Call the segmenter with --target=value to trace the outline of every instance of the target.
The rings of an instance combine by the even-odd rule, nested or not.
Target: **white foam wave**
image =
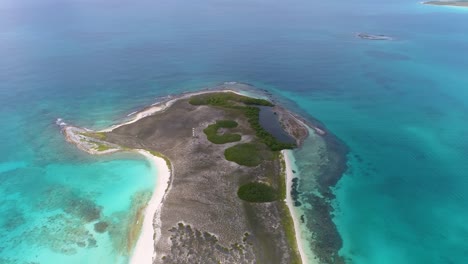
[[[127,117],[131,116],[139,112],[137,111],[135,111],[127,115]]]
[[[62,118],[57,118],[55,123],[59,126],[62,127],[67,126],[67,123],[64,122]]]

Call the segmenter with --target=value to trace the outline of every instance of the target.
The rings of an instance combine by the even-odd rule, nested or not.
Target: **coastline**
[[[153,103],[153,104],[140,110],[127,115],[131,119],[127,119],[120,123],[116,124],[104,129],[96,131],[74,127],[64,123],[57,123],[62,129],[66,137],[67,141],[76,145],[79,149],[94,155],[109,154],[120,151],[126,151],[137,152],[145,157],[157,171],[157,178],[151,199],[149,200],[143,213],[144,214],[142,223],[134,223],[141,224],[141,230],[132,252],[128,263],[135,264],[152,264],[157,255],[155,248],[155,244],[161,237],[161,211],[164,199],[170,189],[172,180],[171,175],[172,169],[171,165],[167,159],[144,149],[130,149],[122,148],[117,145],[112,145],[109,149],[103,150],[99,150],[92,147],[86,139],[94,139],[85,133],[92,133],[111,132],[116,129],[123,126],[134,123],[144,118],[166,110],[178,101],[192,97],[192,96],[215,92],[229,92],[244,96],[256,98],[256,95],[244,93],[234,88],[227,87],[220,85],[221,89],[207,90],[196,92],[191,92],[169,97],[165,100]],[[283,150],[282,153],[285,161],[286,183],[286,189],[287,193],[285,202],[294,223],[294,232],[301,262],[305,264],[319,264],[315,261],[311,261],[311,252],[306,253],[305,246],[302,236],[300,226],[300,221],[294,212],[294,202],[291,196],[292,181],[293,177],[290,157],[287,156],[293,154],[288,150]],[[300,119],[293,114],[294,119],[306,127],[310,127]],[[315,126],[311,126],[315,131],[322,135],[326,133]],[[99,144],[102,140],[97,140]]]
[[[172,168],[169,160],[161,156],[144,149],[124,149],[117,145],[109,143],[93,137],[88,133],[95,133],[110,132],[120,127],[134,123],[146,117],[164,111],[178,101],[198,95],[215,92],[231,92],[239,95],[252,97],[234,89],[225,88],[225,85],[234,85],[232,84],[223,84],[219,90],[214,89],[195,92],[188,92],[154,103],[149,106],[128,115],[131,119],[113,125],[107,128],[95,131],[91,129],[75,127],[66,123],[60,118],[56,119],[56,124],[60,127],[65,136],[66,141],[73,144],[79,149],[92,155],[104,155],[124,151],[136,152],[144,156],[157,171],[157,178],[152,196],[145,209],[140,234],[134,247],[128,263],[133,264],[152,264],[157,255],[154,246],[161,236],[161,210],[164,199],[170,188]],[[98,146],[105,143],[106,149],[101,151]]]
[[[132,117],[130,120],[117,124],[111,126],[107,128],[96,131],[99,132],[110,132],[119,127],[130,124],[134,123],[145,117],[150,116],[156,113],[164,111],[172,105],[179,100],[189,98],[193,96],[198,95],[215,92],[231,92],[239,95],[252,97],[251,95],[247,95],[235,90],[231,89],[222,89],[220,90],[208,90],[196,92],[190,92],[181,94],[177,96],[171,97],[167,100],[153,103],[152,105],[143,109],[139,111],[136,111],[126,116],[128,117]]]
[[[294,177],[293,172],[293,166],[292,168],[293,161],[289,155],[293,155],[292,150],[282,150],[281,152],[285,162],[286,178],[286,204],[288,208],[294,223],[294,228],[297,246],[300,254],[301,260],[303,264],[320,264],[316,259],[315,255],[310,255],[314,253],[309,250],[309,254],[306,254],[306,249],[304,243],[300,226],[300,221],[297,216],[294,209],[294,202],[291,196],[292,185],[292,181]]]
[[[171,174],[171,168],[168,167],[166,162],[163,158],[152,155],[150,152],[141,149],[135,151],[147,158],[153,168],[157,170],[157,179],[152,196],[145,209],[141,232],[134,249],[129,262],[131,264],[151,264],[156,256],[154,248],[155,241],[159,240],[161,233],[160,229],[161,225],[160,216],[162,204],[165,196],[168,190]]]

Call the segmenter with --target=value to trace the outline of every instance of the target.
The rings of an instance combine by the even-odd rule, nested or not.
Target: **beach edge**
[[[144,156],[149,161],[151,165],[156,171],[156,181],[152,196],[148,202],[145,209],[141,232],[131,255],[129,263],[132,264],[151,264],[157,256],[154,246],[156,241],[161,237],[161,224],[160,215],[164,199],[170,187],[171,173],[171,168],[167,165],[169,165],[164,158],[154,155],[147,150],[139,149],[136,152]]]
[[[283,157],[285,163],[286,197],[285,201],[292,219],[293,219],[295,237],[296,239],[296,243],[302,263],[305,264],[321,264],[316,260],[316,256],[310,251],[308,256],[306,252],[304,240],[300,227],[300,222],[294,209],[294,202],[291,195],[293,179],[294,178],[292,165],[294,162],[290,157],[294,155],[292,150],[282,150],[281,153]]]
[[[173,169],[170,161],[159,153],[143,149],[134,149],[122,148],[116,145],[111,146],[108,150],[103,151],[94,149],[85,143],[86,139],[95,139],[82,133],[102,133],[111,132],[119,127],[134,123],[144,118],[166,110],[176,102],[180,100],[188,98],[192,96],[215,92],[229,93],[233,93],[254,98],[258,98],[258,96],[251,94],[247,94],[243,91],[232,88],[222,87],[222,89],[206,90],[183,93],[179,95],[169,97],[164,100],[156,102],[138,111],[132,113],[130,118],[106,128],[98,130],[93,130],[85,128],[80,128],[66,124],[60,118],[55,122],[61,127],[67,141],[75,145],[81,150],[93,155],[104,155],[119,152],[130,152],[137,153],[143,156],[150,162],[152,167],[156,168],[156,181],[152,195],[145,208],[143,220],[139,237],[129,257],[128,263],[133,264],[140,264],[153,263],[157,256],[155,245],[161,235],[161,210],[165,196],[170,191]],[[311,261],[306,256],[302,239],[299,220],[294,212],[294,204],[291,194],[293,174],[292,174],[291,161],[287,154],[293,155],[291,150],[282,150],[281,153],[285,162],[286,198],[284,202],[293,221],[296,246],[299,252],[301,263],[306,264],[319,264]],[[303,120],[294,115],[294,118],[306,127],[310,128]],[[311,127],[316,131],[321,134],[325,132],[314,126]]]

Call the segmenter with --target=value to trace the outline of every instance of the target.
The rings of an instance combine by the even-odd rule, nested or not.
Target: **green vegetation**
[[[168,168],[170,169],[168,170],[172,170],[171,162],[170,162],[169,158],[168,158],[164,155],[162,153],[150,150],[147,151],[149,152],[154,156],[164,159]]]
[[[236,121],[230,120],[218,120],[216,123],[216,124],[218,127],[229,128],[234,128],[238,126],[238,123]]]
[[[232,107],[237,105],[236,102],[242,103],[246,105],[274,106],[272,103],[266,100],[262,99],[253,98],[236,94],[231,92],[225,92],[221,93],[214,93],[197,95],[190,98],[189,103],[193,105],[207,105],[227,107]]]
[[[286,180],[287,182],[286,175],[286,165],[285,158],[280,152],[279,155],[278,155],[281,166],[279,178],[279,183],[278,181],[280,199],[283,200],[285,200],[287,195],[287,191]]]
[[[279,206],[281,217],[281,222],[285,232],[288,243],[291,247],[293,253],[291,257],[291,264],[300,264],[302,263],[297,243],[295,230],[294,226],[294,222],[289,210],[289,209],[285,201],[280,201]]]
[[[101,140],[105,140],[106,138],[106,133],[104,132],[82,132],[81,135],[88,137],[97,139]]]
[[[100,152],[105,151],[111,149],[111,147],[107,145],[94,142],[95,143],[97,147],[96,150]]]
[[[282,155],[280,155],[279,158],[281,166],[279,181],[279,199],[280,201],[279,206],[281,217],[282,227],[283,225],[284,229],[288,243],[291,247],[293,254],[291,257],[291,264],[300,264],[302,263],[297,243],[295,230],[294,226],[294,222],[289,209],[285,201],[287,193],[286,178],[286,166],[285,157]]]
[[[259,116],[260,109],[254,106],[275,106],[270,102],[263,99],[252,98],[232,93],[212,93],[210,94],[205,94],[193,96],[190,98],[189,103],[193,105],[208,105],[221,107],[232,108],[243,110],[251,126],[255,131],[257,137],[273,151],[278,151],[284,149],[291,149],[296,147],[296,144],[288,143],[283,143],[279,141],[272,135],[268,132],[260,125]]]
[[[246,201],[251,202],[257,203],[270,202],[274,201],[278,199],[277,191],[269,185],[259,182],[251,182],[241,186],[238,190],[237,194],[238,194],[239,198]]]
[[[214,124],[210,125],[205,129],[203,130],[206,135],[207,135],[207,139],[213,143],[218,144],[223,144],[232,142],[236,142],[241,140],[241,135],[237,134],[227,133],[220,135],[218,135],[218,130],[221,128],[234,128],[238,126],[238,123],[232,120],[219,120]]]
[[[226,149],[224,153],[225,157],[228,161],[232,161],[238,163],[236,164],[252,167],[256,166],[260,164],[265,160],[270,160],[274,158],[274,154],[266,148],[263,144],[249,143],[242,143],[244,144],[239,144],[232,147]]]
[[[247,242],[247,240],[250,235],[248,232],[245,232],[243,236],[243,240],[242,238],[243,243]]]
[[[244,108],[245,114],[251,126],[255,131],[258,138],[264,143],[273,151],[278,151],[284,149],[291,149],[296,147],[296,144],[290,143],[283,143],[279,141],[272,135],[268,132],[260,125],[259,116],[260,109],[256,107],[249,106]]]

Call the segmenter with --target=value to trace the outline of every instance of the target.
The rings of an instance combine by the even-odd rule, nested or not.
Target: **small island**
[[[423,2],[423,4],[430,5],[446,6],[461,7],[468,7],[468,1],[426,1],[428,2]]]
[[[62,129],[68,141],[90,154],[106,154],[121,151],[137,151],[158,164],[158,181],[153,197],[137,220],[142,226],[135,225],[135,233],[132,237],[134,250],[130,263],[303,263],[300,241],[296,237],[298,221],[290,212],[293,202],[291,196],[292,170],[287,167],[287,156],[283,151],[299,147],[312,130],[319,135],[326,135],[325,131],[317,127],[309,126],[298,116],[268,100],[250,97],[233,90],[217,90],[185,94],[145,109],[135,114],[131,120],[101,131],[96,131],[62,124]]]
[[[362,39],[371,40],[393,40],[393,38],[385,35],[377,35],[364,33],[360,33],[356,36]]]

